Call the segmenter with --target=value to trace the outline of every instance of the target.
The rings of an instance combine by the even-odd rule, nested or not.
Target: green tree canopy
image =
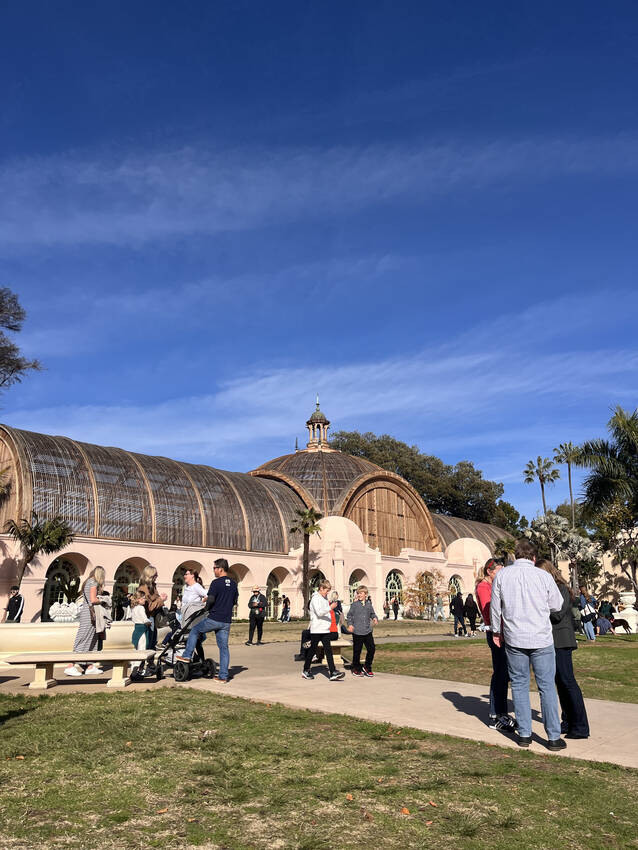
[[[26,313],[20,304],[16,295],[9,288],[0,288],[0,328],[5,329],[0,331],[0,390],[20,382],[27,371],[40,369],[41,367],[37,360],[29,360],[21,355],[19,348],[3,331],[20,332]]]
[[[475,468],[471,461],[462,461],[454,465],[448,465],[438,458],[421,452],[417,446],[411,446],[388,435],[378,436],[371,432],[339,431],[334,433],[330,442],[331,447],[345,453],[366,459],[404,478],[415,488],[432,511],[461,518],[500,525],[514,535],[528,523],[513,506],[501,500],[504,489],[502,484],[484,479],[481,471]]]

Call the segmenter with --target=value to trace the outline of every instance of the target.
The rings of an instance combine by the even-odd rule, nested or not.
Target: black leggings
[[[330,637],[330,633],[310,633],[311,646],[307,651],[304,666],[304,671],[310,671],[311,663],[319,643],[323,645],[326,660],[330,674],[335,673],[335,667],[332,650]]]

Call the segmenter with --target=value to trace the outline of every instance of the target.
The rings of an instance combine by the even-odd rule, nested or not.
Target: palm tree
[[[554,449],[554,462],[558,464],[567,464],[569,487],[572,522],[572,529],[575,529],[575,507],[573,495],[571,469],[573,464],[576,464],[580,455],[580,450],[570,442],[562,443]]]
[[[624,504],[638,521],[638,408],[631,415],[618,405],[607,426],[613,440],[597,439],[585,442],[578,453],[578,463],[593,470],[584,481],[584,509],[589,516],[599,514],[617,504]]]
[[[509,537],[505,538],[500,538],[494,541],[493,551],[495,559],[502,560],[504,564],[508,562],[509,557],[514,555],[516,544],[514,538]]]
[[[68,523],[59,516],[54,517],[48,520],[40,520],[37,514],[34,510],[30,522],[24,518],[18,524],[13,520],[9,520],[6,525],[5,530],[13,539],[20,543],[23,549],[24,559],[16,580],[17,585],[20,585],[27,567],[37,554],[52,554],[59,551],[69,545],[73,540],[72,530]]]
[[[303,535],[302,588],[304,608],[304,616],[306,614],[309,598],[309,542],[311,534],[320,534],[320,526],[317,524],[323,515],[312,507],[304,509],[296,509],[298,519],[294,526],[290,528],[290,533],[296,533],[301,532]]]
[[[536,461],[530,460],[523,471],[525,483],[533,483],[536,478],[540,483],[544,515],[547,515],[547,510],[545,496],[545,484],[549,484],[554,482],[560,478],[560,472],[554,465],[553,461],[548,458],[543,458],[539,455]]]

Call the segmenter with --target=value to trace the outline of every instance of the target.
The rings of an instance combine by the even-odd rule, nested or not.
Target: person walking
[[[256,628],[257,631],[257,645],[262,645],[263,629],[266,614],[267,600],[265,595],[261,593],[259,586],[255,585],[252,589],[252,595],[249,600],[248,604],[249,610],[249,636],[246,645],[249,646],[253,644],[253,639]]]
[[[443,621],[445,618],[443,608],[443,600],[441,595],[437,593],[435,601],[435,606],[434,620],[439,619]]]
[[[595,597],[589,593],[585,586],[581,586],[580,589],[579,605],[581,621],[587,640],[592,642],[596,640],[595,631],[595,622],[597,618],[597,603]]]
[[[514,563],[499,571],[493,581],[490,609],[491,628],[496,646],[505,646],[518,732],[517,743],[522,747],[528,747],[532,739],[531,710],[529,691],[531,666],[540,695],[543,722],[548,739],[548,750],[558,750],[567,746],[562,738],[557,696],[554,684],[556,664],[550,614],[561,610],[563,598],[552,577],[535,566],[536,550],[530,541],[524,538],[516,542]]]
[[[399,601],[397,597],[394,597],[392,603],[392,609],[394,614],[394,618],[395,622],[398,618],[399,608]]]
[[[356,591],[356,599],[350,607],[347,617],[348,630],[353,636],[352,674],[359,677],[364,676],[373,677],[372,667],[375,651],[375,644],[372,630],[378,623],[378,619],[368,595],[368,588],[363,585],[359,585]],[[366,650],[366,656],[363,669],[360,662],[361,651],[365,644]]]
[[[479,611],[473,596],[470,592],[464,602],[463,611],[464,617],[467,617],[470,629],[469,636],[474,636],[476,631],[476,621]]]
[[[336,670],[331,646],[330,633],[333,618],[331,614],[338,603],[328,601],[327,596],[332,587],[326,579],[320,582],[318,590],[314,593],[309,603],[310,623],[310,646],[307,651],[302,673],[302,677],[310,680],[315,678],[310,669],[312,660],[319,644],[322,643],[329,672],[329,681],[338,681],[343,679],[345,674]]]
[[[486,563],[483,569],[483,577],[477,584],[475,590],[479,609],[486,628],[486,640],[491,652],[492,664],[492,673],[489,696],[489,727],[496,730],[512,733],[516,730],[516,722],[509,716],[507,696],[509,677],[504,646],[497,646],[494,641],[490,623],[490,603],[492,591],[492,584],[495,576],[503,566],[491,557]]]
[[[18,623],[20,622],[24,607],[24,599],[19,591],[20,589],[18,585],[13,585],[10,590],[10,594],[7,605],[5,609],[4,622],[9,623]]]
[[[105,581],[105,570],[101,567],[95,567],[83,583],[80,593],[83,598],[83,604],[80,608],[79,624],[72,651],[80,653],[98,651],[98,635],[96,629],[93,607],[100,604],[99,597],[102,593]],[[98,663],[94,662],[90,664],[78,663],[68,666],[64,671],[65,675],[77,677],[84,674],[91,675],[97,675],[104,672]]]
[[[460,636],[461,630],[462,629],[464,635],[467,635],[467,631],[464,620],[464,604],[461,592],[459,591],[453,598],[450,603],[450,611],[454,618],[454,637]]]
[[[290,599],[285,594],[282,599],[282,611],[280,619],[280,622],[284,623],[290,621],[290,605],[291,607]]]
[[[556,567],[548,560],[542,559],[536,562],[536,566],[549,574],[555,581],[564,601],[560,611],[550,613],[556,661],[555,681],[562,713],[561,724],[561,732],[567,738],[583,739],[589,737],[590,731],[589,723],[582,693],[574,675],[572,659],[573,651],[577,649],[577,644],[571,608],[574,596],[571,590]]]
[[[230,657],[228,645],[233,609],[237,602],[238,596],[238,589],[237,584],[228,574],[229,565],[225,558],[219,558],[214,563],[213,570],[215,577],[209,588],[207,596],[207,604],[208,612],[207,617],[194,625],[190,632],[185,649],[181,655],[176,655],[175,659],[186,663],[190,663],[195,648],[201,637],[211,631],[215,633],[217,645],[219,650],[219,673],[214,677],[216,681],[225,684],[229,679],[229,671]]]
[[[384,619],[389,619],[390,617],[390,605],[388,600],[387,597],[384,600],[383,607],[384,615]]]

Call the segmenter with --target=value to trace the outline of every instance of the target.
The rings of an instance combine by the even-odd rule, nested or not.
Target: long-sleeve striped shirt
[[[558,611],[562,608],[563,599],[553,578],[543,570],[536,567],[533,562],[526,559],[518,559],[511,565],[499,570],[493,581],[490,609],[492,631],[496,634],[502,633],[506,644],[513,647],[532,649],[553,645],[553,635],[549,616],[551,611]]]

